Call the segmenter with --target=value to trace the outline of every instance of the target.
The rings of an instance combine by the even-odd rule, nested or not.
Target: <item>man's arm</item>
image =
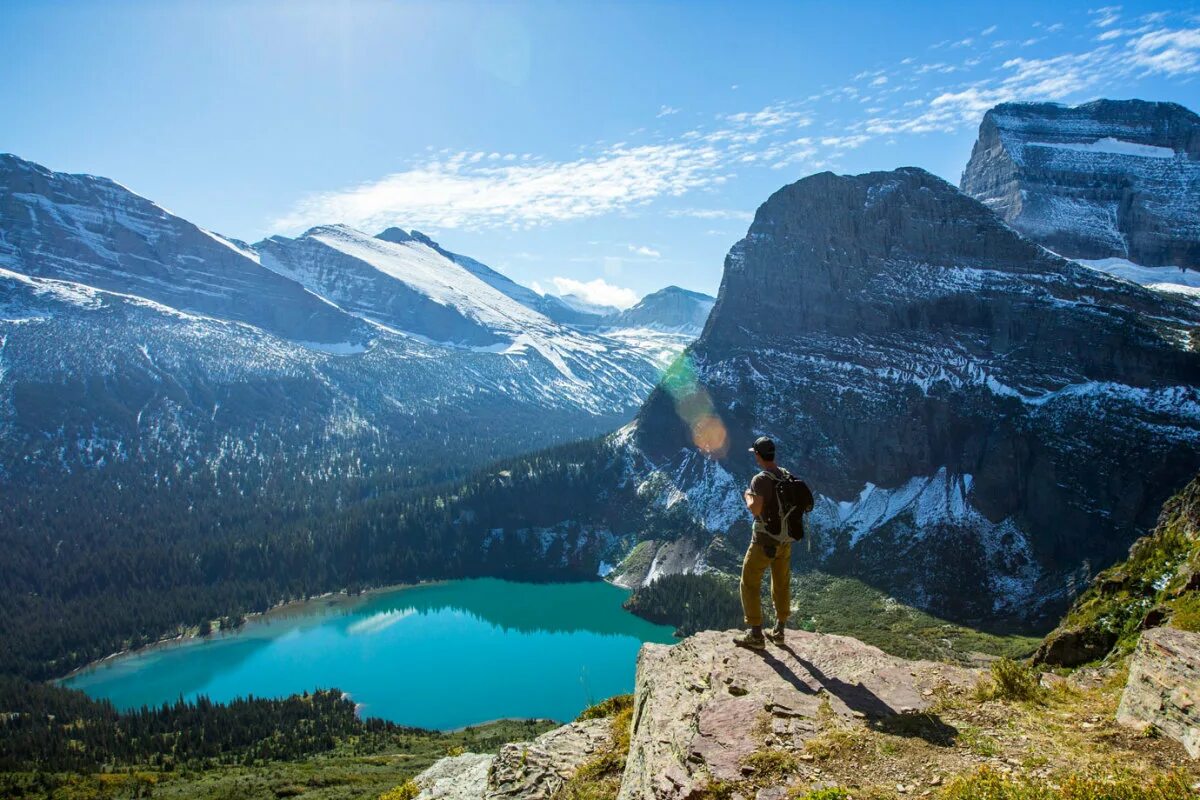
[[[764,498],[754,493],[751,488],[744,491],[744,498],[747,507],[755,517],[760,516],[764,505]]]

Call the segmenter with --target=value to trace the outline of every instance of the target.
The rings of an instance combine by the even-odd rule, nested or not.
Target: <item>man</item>
[[[776,482],[788,474],[775,463],[776,449],[773,440],[765,436],[757,439],[750,449],[761,471],[754,476],[744,496],[747,507],[754,516],[752,539],[743,561],[740,585],[741,601],[748,632],[734,639],[736,645],[757,650],[765,649],[767,638],[779,645],[784,644],[785,628],[790,612],[790,565],[791,541],[779,536],[778,502],[776,498]],[[764,635],[761,596],[763,573],[770,567],[772,596],[776,614],[776,623],[773,629]]]

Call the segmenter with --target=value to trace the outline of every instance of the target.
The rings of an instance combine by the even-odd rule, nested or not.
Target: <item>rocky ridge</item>
[[[1174,103],[1100,100],[1074,107],[1048,103],[1005,103],[984,114],[978,138],[960,183],[962,190],[985,203],[1022,234],[1065,257],[1088,259],[1123,258],[1144,266],[1200,267],[1200,116]]]
[[[291,473],[360,475],[439,442],[486,460],[611,430],[635,411],[671,358],[691,340],[692,334],[643,330],[585,331],[554,321],[538,310],[545,299],[470,258],[449,252],[423,234],[391,229],[375,237],[341,226],[319,227],[298,238],[274,237],[252,246],[208,232],[106,178],[58,173],[7,154],[0,157],[0,429],[0,478],[121,463],[156,463],[148,468],[275,469]]]
[[[1069,677],[1040,675],[1010,661],[987,670],[897,658],[849,637],[790,631],[787,644],[755,653],[732,645],[733,631],[705,631],[671,646],[645,644],[639,656],[631,712],[610,719],[571,723],[528,743],[506,746],[498,757],[467,754],[444,759],[416,778],[421,800],[505,798],[610,798],[614,800],[678,800],[719,797],[783,800],[823,791],[870,797],[942,797],[1019,796],[1020,787],[1093,786],[1094,796],[1142,796],[1112,789],[1115,784],[1171,787],[1161,797],[1185,797],[1200,788],[1200,763],[1188,754],[1196,723],[1192,697],[1197,648],[1173,648],[1187,658],[1168,669],[1134,665],[1127,688],[1119,669],[1083,670]],[[614,759],[614,741],[628,734],[628,752]],[[1151,739],[1144,733],[1149,724],[1166,735]]]

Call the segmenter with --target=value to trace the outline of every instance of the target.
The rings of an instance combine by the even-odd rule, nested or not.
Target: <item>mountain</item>
[[[0,268],[32,277],[56,279],[144,298],[184,312],[247,323],[275,335],[297,341],[360,343],[369,335],[365,326],[327,302],[259,265],[258,255],[244,245],[197,227],[107,178],[54,172],[11,155],[0,153]]]
[[[425,236],[397,242],[391,228],[376,238],[341,225],[314,228],[295,240],[277,236],[256,244],[264,265],[359,316],[386,327],[452,345],[485,347],[514,345],[519,340],[571,335],[569,331],[511,296],[527,300],[538,297],[535,293],[513,284],[507,293],[494,286],[503,277],[472,260],[473,269],[467,269]]]
[[[460,453],[458,469],[561,441],[609,432],[632,415],[689,336],[653,332],[586,332],[555,322],[534,308],[543,298],[471,259],[447,252],[427,237],[393,229],[375,237],[339,225],[316,228],[295,239],[273,237],[253,247],[205,231],[108,179],[57,173],[10,155],[0,157],[0,416],[0,478],[123,462],[168,463],[187,471],[220,464],[253,482],[251,464],[286,474],[342,476],[423,463],[430,447]]]
[[[1005,103],[986,112],[960,185],[963,191],[985,203],[1022,234],[1064,257],[1092,260],[1120,259],[1145,267],[1200,268],[1200,116],[1177,104],[1161,102],[1100,100],[1074,107],[1048,103]],[[1159,278],[1150,277],[1142,282],[1172,283],[1180,270],[1164,270]],[[1123,265],[1098,263],[1099,269]]]
[[[633,307],[607,316],[602,324],[618,328],[644,328],[687,333],[698,336],[702,330],[715,302],[715,298],[698,292],[689,291],[676,286],[670,286],[646,296]]]
[[[1200,468],[1200,311],[1189,302],[1116,280],[1051,254],[1016,234],[987,207],[926,172],[913,168],[856,176],[814,175],[777,191],[759,209],[748,233],[728,254],[719,297],[703,334],[690,349],[688,370],[669,376],[647,401],[628,437],[632,467],[662,504],[684,503],[703,528],[718,536],[745,518],[739,492],[753,470],[744,446],[759,434],[772,434],[780,445],[781,461],[807,479],[820,497],[811,520],[823,569],[857,575],[903,600],[953,618],[983,619],[1012,614],[1026,618],[1063,603],[1079,576],[1115,560],[1138,534],[1148,529],[1164,499]]]

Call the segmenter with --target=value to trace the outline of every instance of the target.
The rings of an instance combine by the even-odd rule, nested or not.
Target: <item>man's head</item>
[[[775,448],[775,444],[771,438],[763,436],[756,439],[749,451],[754,454],[756,462],[760,467],[771,466],[774,464],[776,455]]]

